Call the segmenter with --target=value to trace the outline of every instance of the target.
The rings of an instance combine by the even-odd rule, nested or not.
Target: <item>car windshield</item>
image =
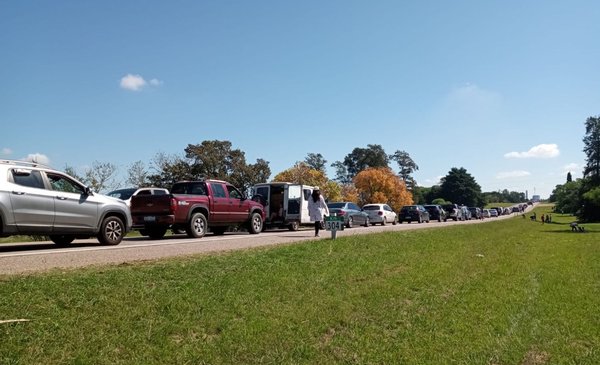
[[[113,191],[107,194],[108,196],[119,199],[124,200],[126,200],[130,198],[137,189],[133,188],[129,189],[122,189]]]
[[[327,204],[328,206],[328,208],[342,208],[347,204],[345,203],[331,203]]]
[[[372,206],[365,206],[364,205],[363,210],[380,210],[380,207],[375,205],[370,205]]]

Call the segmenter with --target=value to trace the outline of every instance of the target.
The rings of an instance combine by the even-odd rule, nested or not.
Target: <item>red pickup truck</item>
[[[139,229],[142,234],[154,239],[161,239],[169,228],[176,232],[185,231],[191,238],[199,238],[204,236],[208,228],[215,234],[219,235],[224,233],[229,226],[240,225],[245,225],[250,233],[256,234],[262,231],[265,215],[264,210],[261,204],[247,198],[236,188],[227,182],[218,180],[204,180],[200,181],[184,181],[175,183],[171,189],[169,195],[138,195],[131,198],[131,211],[134,229]]]

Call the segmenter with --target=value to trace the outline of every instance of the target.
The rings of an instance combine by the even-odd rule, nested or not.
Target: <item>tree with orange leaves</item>
[[[382,167],[378,168],[368,168],[358,173],[353,180],[355,186],[358,190],[361,204],[378,203],[386,203],[391,206],[394,211],[399,211],[402,206],[413,204],[412,196],[406,187],[405,183],[388,167]]]

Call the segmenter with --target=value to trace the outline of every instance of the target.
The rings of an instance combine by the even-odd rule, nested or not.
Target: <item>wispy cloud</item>
[[[497,179],[502,179],[517,178],[521,177],[530,176],[531,174],[530,172],[521,170],[514,170],[516,171],[503,172],[499,172],[496,176]]]
[[[477,85],[470,83],[452,89],[446,97],[445,96],[443,111],[450,119],[463,122],[467,122],[480,123],[484,121],[492,119],[498,114],[502,104],[502,98],[501,94],[488,90],[482,88]]]
[[[149,85],[157,87],[164,83],[160,80],[153,78],[148,82],[140,75],[128,74],[120,79],[120,87],[127,90],[134,91],[140,91],[144,88]]]
[[[35,154],[30,154],[26,157],[21,160],[27,161],[34,162],[46,165],[50,165],[50,160],[46,155],[38,153],[33,153]]]
[[[2,148],[2,149],[0,153],[3,156],[9,156],[14,152],[9,148],[6,147]]]
[[[525,152],[509,152],[504,155],[505,158],[553,158],[559,156],[560,152],[558,148],[557,144],[541,144],[531,148]]]

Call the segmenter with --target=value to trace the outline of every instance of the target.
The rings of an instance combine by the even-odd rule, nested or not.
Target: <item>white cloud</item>
[[[120,79],[120,87],[127,90],[134,91],[140,91],[149,85],[156,87],[161,86],[164,82],[153,77],[148,83],[141,75],[136,75],[128,74]]]
[[[9,148],[5,148],[7,147],[3,148],[2,149],[0,154],[4,156],[9,156],[11,155],[13,151]]]
[[[143,87],[147,85],[147,83],[142,76],[138,75],[127,74],[127,75],[121,78],[120,84],[121,88],[128,90],[134,91],[138,91],[142,89]]]
[[[515,171],[503,172],[499,172],[496,176],[497,179],[505,179],[523,177],[532,175],[529,171],[517,170]]]
[[[509,152],[504,155],[505,158],[553,158],[559,156],[560,152],[556,144],[541,144],[531,148],[525,152]]]
[[[34,162],[46,165],[50,165],[50,160],[46,155],[38,153],[34,153],[36,154],[30,154],[26,157],[21,160],[27,161]]]

